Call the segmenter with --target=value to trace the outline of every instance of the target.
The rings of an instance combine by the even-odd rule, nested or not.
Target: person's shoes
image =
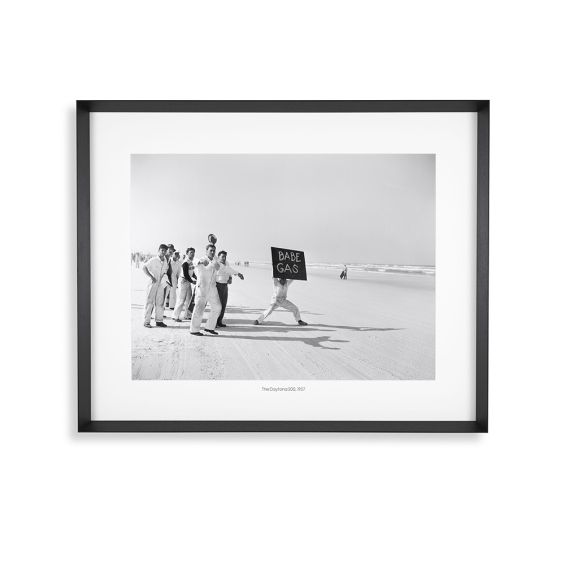
[[[257,320],[256,320],[252,323],[255,325],[259,325],[259,321]]]
[[[156,322],[156,326],[159,327],[167,327],[167,325],[165,323],[161,322]]]
[[[218,332],[214,331],[215,330],[207,329],[205,327],[204,331],[213,335],[219,335]]]
[[[298,325],[302,326],[306,326],[309,325],[305,322],[301,320],[299,320],[298,323]]]
[[[181,322],[182,320],[178,318],[173,318],[173,321],[177,322]]]
[[[144,323],[144,327],[148,328],[152,328],[151,324],[149,323]]]
[[[191,335],[199,336],[203,336],[203,334],[202,333],[198,331],[199,332],[191,332],[190,331]]]
[[[222,323],[217,323],[216,326],[218,328],[223,328],[227,327],[227,325]]]

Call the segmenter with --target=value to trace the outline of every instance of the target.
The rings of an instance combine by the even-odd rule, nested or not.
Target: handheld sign
[[[273,277],[279,278],[283,277],[287,279],[300,280],[307,281],[306,264],[305,257],[303,251],[292,250],[283,248],[271,247],[273,271]]]

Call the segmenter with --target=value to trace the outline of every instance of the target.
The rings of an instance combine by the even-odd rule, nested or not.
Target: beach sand
[[[235,278],[229,289],[229,299],[224,321],[229,327],[217,330],[221,335],[200,337],[189,335],[189,323],[172,322],[172,310],[165,310],[167,328],[143,328],[146,277],[140,269],[132,268],[132,378],[168,380],[183,379],[205,379],[324,380],[347,379],[384,380],[435,379],[435,276],[357,272],[350,270],[346,281],[340,280],[338,270],[318,268],[308,269],[308,282],[296,281],[289,287],[288,298],[300,308],[302,317],[310,325],[303,327],[297,326],[291,313],[278,309],[258,327],[252,323],[269,304],[273,288],[270,267],[241,267],[245,281]]]

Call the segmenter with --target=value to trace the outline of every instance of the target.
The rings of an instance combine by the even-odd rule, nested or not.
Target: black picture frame
[[[78,380],[78,432],[399,432],[484,433],[488,431],[488,336],[489,262],[489,124],[490,102],[486,100],[456,100],[304,101],[182,101],[178,100],[160,101],[125,100],[85,101],[76,101],[77,153],[77,236]],[[240,112],[244,113],[279,112],[304,112],[308,113],[357,112],[477,112],[477,190],[476,339],[476,420],[470,421],[93,421],[91,415],[91,298],[90,253],[91,232],[90,217],[90,114],[96,112]]]

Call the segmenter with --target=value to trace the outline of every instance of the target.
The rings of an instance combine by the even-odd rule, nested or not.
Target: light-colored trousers
[[[183,308],[185,308],[185,312],[184,319],[189,319],[189,307],[192,297],[192,287],[191,283],[187,280],[183,278],[179,278],[177,296],[174,310],[173,314],[173,318],[180,319]]]
[[[165,305],[167,302],[167,297],[169,297],[169,306],[171,309],[176,307],[177,291],[178,278],[173,275],[171,277],[172,281],[172,285],[170,288],[167,284],[165,292]]]
[[[150,283],[147,286],[146,296],[145,317],[145,323],[150,323],[152,313],[155,307],[155,318],[156,322],[162,322],[164,315],[164,307],[165,289],[161,283],[162,282]]]
[[[259,323],[262,323],[266,317],[270,315],[277,307],[283,308],[293,313],[294,317],[297,322],[301,319],[299,310],[297,306],[293,303],[287,299],[282,299],[271,303],[270,305],[258,318]]]
[[[221,311],[221,304],[215,284],[213,284],[211,288],[206,292],[201,292],[200,288],[196,288],[195,305],[192,317],[190,331],[193,332],[198,332],[200,329],[205,308],[208,302],[210,305],[210,310],[207,321],[206,328],[214,331],[218,317]]]

